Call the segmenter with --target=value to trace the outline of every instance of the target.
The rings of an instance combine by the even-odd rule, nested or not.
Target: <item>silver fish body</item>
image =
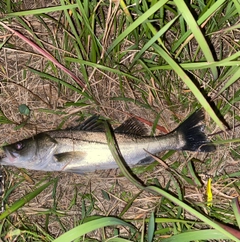
[[[7,156],[2,159],[0,163],[4,165],[10,165],[28,169],[46,171],[62,171],[79,173],[83,173],[98,170],[117,168],[117,164],[114,160],[107,143],[106,134],[102,131],[91,131],[92,126],[94,130],[95,121],[88,127],[88,120],[82,127],[70,130],[58,130],[41,133],[31,138],[23,140],[14,144],[5,146],[3,148]],[[185,150],[209,152],[214,150],[215,148],[212,144],[208,142],[203,131],[203,126],[197,124],[204,118],[203,111],[197,111],[180,125],[178,128],[166,135],[160,136],[144,136],[144,130],[139,122],[127,121],[115,130],[114,134],[121,152],[126,162],[130,167],[141,163],[143,164],[148,163],[152,159],[146,151],[153,154],[166,150]]]

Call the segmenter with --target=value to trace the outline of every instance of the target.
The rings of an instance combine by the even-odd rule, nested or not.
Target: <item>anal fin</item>
[[[136,165],[147,165],[151,163],[155,160],[152,156],[147,156],[149,157],[146,157],[140,160]]]

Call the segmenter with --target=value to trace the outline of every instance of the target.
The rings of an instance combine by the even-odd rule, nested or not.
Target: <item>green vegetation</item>
[[[240,90],[239,86],[240,74],[240,25],[239,21],[240,7],[239,0],[180,1],[154,0],[133,1],[59,0],[59,4],[47,1],[38,6],[30,1],[16,1],[6,0],[0,2],[0,90],[0,101],[1,144],[23,138],[44,130],[63,128],[78,122],[95,113],[119,122],[132,115],[151,121],[153,134],[157,129],[171,130],[189,114],[198,108],[204,108],[207,114],[206,124],[208,131],[218,148],[214,154],[194,154],[186,152],[169,152],[159,155],[154,163],[148,166],[132,168],[134,175],[125,168],[123,159],[106,122],[106,133],[110,148],[121,170],[121,175],[112,175],[106,171],[100,173],[81,176],[74,174],[35,173],[31,171],[4,167],[6,181],[3,199],[5,210],[0,216],[0,237],[2,241],[180,241],[239,241],[240,237],[239,200],[239,167],[236,163],[239,159],[239,152]],[[206,197],[207,181],[211,176],[213,200],[209,202]],[[232,129],[225,133],[226,126]]]

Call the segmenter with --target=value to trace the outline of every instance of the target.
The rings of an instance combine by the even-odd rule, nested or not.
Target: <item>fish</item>
[[[99,116],[94,115],[76,127],[63,130],[55,130],[43,132],[31,137],[3,147],[5,157],[1,158],[0,164],[33,170],[46,171],[54,171],[71,172],[81,174],[98,170],[114,169],[118,167],[113,157],[108,145],[103,123]],[[136,119],[131,118],[122,123],[120,126],[113,130],[113,134],[115,138],[126,164],[130,167],[137,165],[145,165],[155,161],[150,154],[156,154],[160,152],[168,150],[202,152],[213,152],[216,148],[213,143],[207,139],[202,122],[205,116],[201,109],[196,111],[176,128],[172,131],[164,135],[148,136],[145,125]]]

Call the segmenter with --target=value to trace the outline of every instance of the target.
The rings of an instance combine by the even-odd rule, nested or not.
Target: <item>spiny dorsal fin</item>
[[[145,125],[135,118],[131,118],[127,120],[114,130],[115,133],[131,134],[134,135],[143,136],[147,135],[148,132],[146,127],[145,126]]]
[[[101,120],[98,115],[94,115],[92,116],[79,125],[75,127],[71,128],[71,130],[78,130],[87,131],[100,132],[104,132],[104,126],[102,122],[101,121]]]
[[[114,130],[114,132],[119,133],[126,134],[130,134],[134,135],[143,136],[147,135],[148,131],[145,126],[145,125],[135,118],[131,118],[127,120]],[[71,130],[80,130],[85,131],[100,132],[104,132],[105,130],[102,120],[97,115],[93,115],[93,116],[89,118],[79,125],[75,127],[71,128]]]

